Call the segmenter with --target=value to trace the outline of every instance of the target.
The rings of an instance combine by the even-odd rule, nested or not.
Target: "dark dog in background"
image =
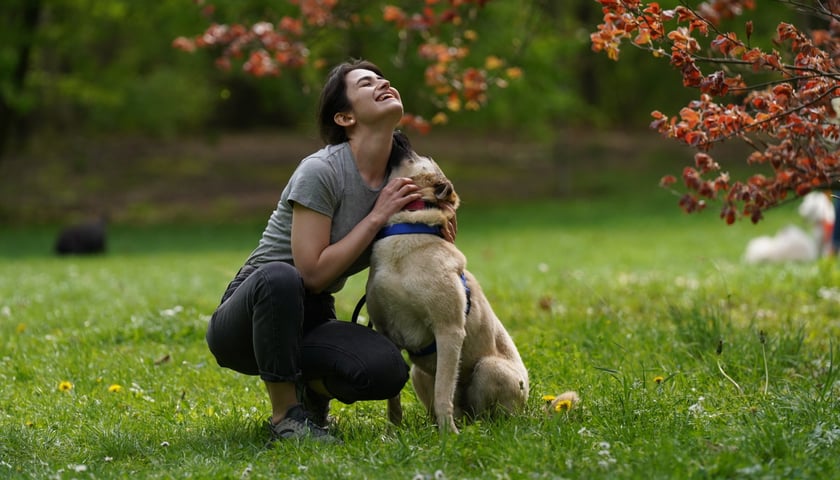
[[[106,237],[107,217],[103,215],[97,219],[72,225],[65,228],[59,233],[54,246],[55,253],[59,255],[78,255],[101,254],[106,252]]]

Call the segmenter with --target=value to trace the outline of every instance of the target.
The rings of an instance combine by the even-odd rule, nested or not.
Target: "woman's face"
[[[403,116],[403,106],[399,92],[391,86],[388,80],[367,69],[356,69],[346,73],[345,80],[347,97],[352,107],[352,114],[354,122],[364,124],[377,123],[387,120],[395,126]]]

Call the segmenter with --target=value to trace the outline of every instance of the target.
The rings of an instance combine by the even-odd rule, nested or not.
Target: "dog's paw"
[[[553,415],[557,413],[561,413],[570,411],[573,408],[580,402],[580,398],[576,391],[568,391],[556,396],[552,395],[546,395],[542,397],[545,403],[544,409],[548,415]]]
[[[441,435],[452,434],[460,434],[459,430],[455,424],[454,417],[450,416],[445,416],[438,418],[438,429]]]

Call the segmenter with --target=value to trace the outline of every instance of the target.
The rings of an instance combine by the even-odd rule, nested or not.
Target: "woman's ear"
[[[351,126],[355,124],[355,120],[353,117],[352,113],[348,112],[339,112],[334,115],[334,120],[336,124],[343,127],[347,127]]]

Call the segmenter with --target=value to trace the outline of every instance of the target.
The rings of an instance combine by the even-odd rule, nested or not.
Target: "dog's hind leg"
[[[466,392],[466,410],[470,415],[479,416],[485,414],[493,415],[499,413],[512,413],[522,408],[526,403],[529,393],[529,386],[527,372],[520,366],[507,359],[499,357],[484,357],[477,363],[472,373],[472,377]]]

